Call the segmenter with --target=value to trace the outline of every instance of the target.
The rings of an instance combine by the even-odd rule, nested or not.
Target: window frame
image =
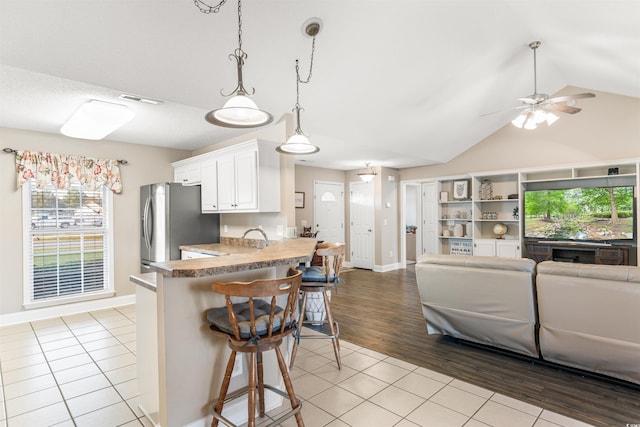
[[[31,246],[32,242],[31,231],[32,213],[31,198],[31,181],[22,185],[22,218],[23,240],[23,308],[27,310],[101,299],[115,296],[114,281],[114,249],[113,226],[113,193],[105,186],[100,187],[103,193],[102,201],[104,238],[107,244],[106,255],[107,260],[105,268],[107,279],[102,290],[76,294],[52,297],[36,301],[31,300],[33,289]]]

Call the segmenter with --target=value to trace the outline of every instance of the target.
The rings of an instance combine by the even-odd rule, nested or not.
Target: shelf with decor
[[[473,177],[473,216],[474,220],[473,235],[476,240],[501,238],[506,241],[515,241],[515,246],[519,248],[520,230],[519,212],[520,208],[519,185],[518,173],[506,173],[504,174],[481,174]],[[473,251],[477,254],[478,250]],[[488,253],[486,250],[481,252]]]
[[[455,178],[445,179],[438,181],[438,234],[439,252],[443,254],[457,254],[472,255],[472,243],[473,228],[472,224],[473,212],[473,207],[471,195],[471,181],[469,177],[464,176]]]

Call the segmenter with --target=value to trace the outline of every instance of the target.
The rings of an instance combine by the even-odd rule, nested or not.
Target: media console
[[[595,264],[620,265],[630,265],[630,260],[633,261],[631,265],[635,265],[635,257],[630,257],[630,252],[635,253],[635,248],[627,245],[618,245],[593,243],[538,241],[525,243],[528,258],[532,259],[538,263],[544,261],[550,260],[564,262]]]

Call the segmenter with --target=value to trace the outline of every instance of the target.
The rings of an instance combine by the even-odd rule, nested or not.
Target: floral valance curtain
[[[16,151],[16,171],[18,188],[30,179],[35,178],[38,188],[42,188],[49,184],[55,185],[58,189],[67,189],[73,183],[80,183],[84,189],[94,190],[105,185],[114,193],[121,193],[122,189],[118,160],[99,159],[81,156],[24,151]]]

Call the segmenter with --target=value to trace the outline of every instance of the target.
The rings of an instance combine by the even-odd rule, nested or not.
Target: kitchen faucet
[[[247,234],[253,231],[257,231],[261,233],[263,235],[265,242],[265,246],[267,246],[269,245],[269,241],[267,236],[265,232],[262,229],[258,228],[251,228],[247,230],[246,230],[243,235],[242,238],[245,238]]]

